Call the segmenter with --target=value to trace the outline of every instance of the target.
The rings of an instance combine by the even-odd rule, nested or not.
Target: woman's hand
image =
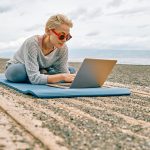
[[[72,82],[74,79],[76,75],[77,74],[64,73],[63,76],[63,80],[66,82]]]
[[[64,73],[62,74],[60,74],[48,75],[48,83],[55,83],[60,81],[71,82],[73,81],[76,75],[77,74]]]

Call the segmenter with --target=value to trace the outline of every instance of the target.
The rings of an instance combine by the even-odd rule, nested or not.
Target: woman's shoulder
[[[20,49],[24,51],[28,51],[29,53],[33,53],[37,54],[39,51],[39,47],[37,39],[37,35],[32,36],[27,38],[26,39],[22,45]]]
[[[30,45],[37,45],[38,43],[37,39],[38,35],[33,35],[33,36],[26,38],[26,40],[24,42],[25,44]]]

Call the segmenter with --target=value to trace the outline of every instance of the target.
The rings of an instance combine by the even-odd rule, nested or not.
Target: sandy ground
[[[38,99],[28,95],[24,95],[14,90],[0,84],[0,149],[50,149],[93,150],[117,150],[124,149],[128,150],[132,149],[139,150],[150,150],[150,96],[139,95],[132,93],[131,96],[103,97],[83,97],[71,98],[43,99]],[[110,83],[116,85],[128,87],[140,91],[149,93],[150,89],[150,66],[120,65],[116,65],[112,73],[109,77],[106,84]],[[0,59],[0,72],[4,72],[4,65],[7,60]],[[43,140],[40,141],[28,131],[34,131],[37,137]],[[76,63],[70,63],[73,67],[79,68],[80,64]],[[20,121],[21,125],[14,120],[7,114],[11,114],[15,119]],[[29,129],[25,130],[21,124]],[[7,107],[7,111],[3,110]]]

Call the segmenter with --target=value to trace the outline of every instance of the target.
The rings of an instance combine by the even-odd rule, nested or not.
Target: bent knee
[[[19,65],[19,67],[16,65],[17,66],[13,65],[15,66],[11,65],[6,69],[5,73],[5,77],[8,78],[6,79],[12,82],[23,82],[27,79],[27,75],[25,69],[25,67],[24,69],[21,65],[21,68]]]
[[[72,74],[76,73],[76,69],[75,68],[70,66],[68,69],[69,69],[70,74]]]

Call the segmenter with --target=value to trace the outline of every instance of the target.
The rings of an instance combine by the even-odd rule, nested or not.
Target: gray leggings
[[[23,64],[19,64],[19,63],[17,64],[13,64],[9,65],[5,72],[5,75],[6,79],[12,82],[21,83],[21,82],[25,82],[30,83],[30,81],[29,81],[25,67],[25,65]],[[57,72],[52,68],[50,68],[47,73],[50,74],[57,74]],[[69,69],[70,73],[74,73],[77,71],[72,67],[67,68]],[[42,69],[41,71],[43,71]],[[45,71],[47,71],[46,69]]]

